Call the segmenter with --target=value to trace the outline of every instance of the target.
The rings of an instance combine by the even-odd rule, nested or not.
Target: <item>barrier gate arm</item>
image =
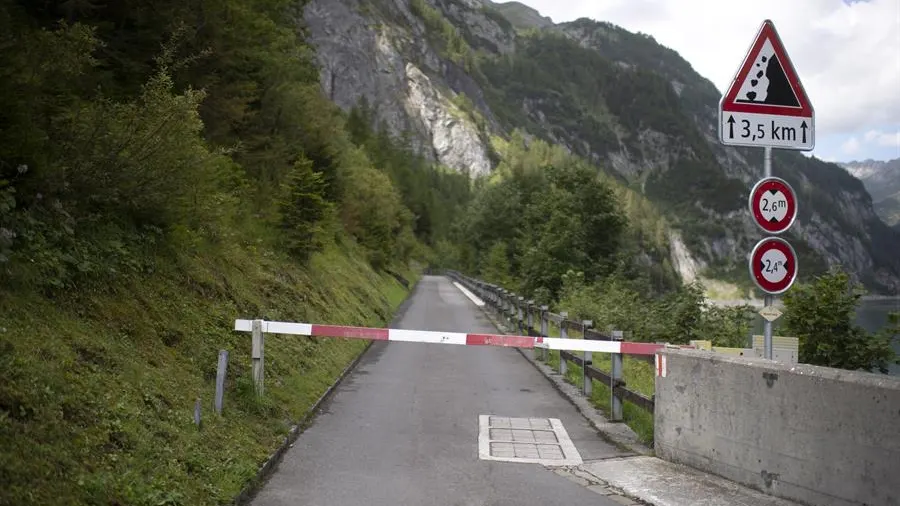
[[[542,348],[552,350],[558,350],[641,355],[653,355],[666,344],[541,337],[493,334],[448,332],[330,325],[255,320],[237,319],[234,326],[234,331],[253,332],[253,321],[259,321],[261,333],[267,333],[316,337],[333,337],[385,341],[414,342],[439,344],[511,347],[524,348]]]

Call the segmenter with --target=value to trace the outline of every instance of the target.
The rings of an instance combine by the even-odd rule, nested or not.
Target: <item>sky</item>
[[[675,50],[692,65],[697,72],[710,80],[723,92],[735,75],[764,18],[772,20],[815,110],[816,146],[814,151],[805,153],[829,161],[840,162],[869,159],[883,160],[900,158],[900,0],[756,0],[751,11],[748,2],[717,0],[519,0],[559,23],[584,17],[613,23],[631,31],[652,35],[660,43]]]

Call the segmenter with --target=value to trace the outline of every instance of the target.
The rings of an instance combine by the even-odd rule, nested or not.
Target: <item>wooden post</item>
[[[224,386],[227,368],[228,354],[228,350],[219,350],[216,383],[216,388],[214,405],[216,413],[220,416],[222,414],[224,393]]]
[[[523,331],[524,321],[524,316],[523,309],[525,304],[525,300],[523,296],[517,296],[517,328],[520,335],[524,333]]]
[[[582,369],[583,391],[585,396],[590,397],[592,392],[592,380],[587,373],[587,368],[592,365],[592,353],[586,350],[583,354],[583,365]],[[586,339],[587,330],[592,326],[593,322],[590,320],[583,320],[582,325],[583,328],[582,333],[583,334],[582,338]]]
[[[528,300],[525,305],[526,311],[526,332],[528,335],[532,335],[533,325],[533,318],[534,300]]]
[[[510,323],[510,315],[511,311],[510,306],[510,295],[507,289],[502,289],[502,309],[501,313],[507,325]]]
[[[540,336],[545,337],[549,337],[548,330],[548,326],[547,313],[549,309],[549,306],[543,304],[540,308]],[[544,363],[548,362],[548,349],[542,347],[542,355]]]
[[[198,429],[201,428],[201,399],[197,397],[195,401],[194,412],[194,422]]]
[[[567,335],[567,327],[566,320],[568,316],[568,312],[562,311],[560,314],[561,318],[560,329],[560,337],[564,339],[568,338]],[[559,373],[563,376],[565,376],[567,372],[567,361],[563,357],[560,351]]]
[[[533,315],[535,306],[533,300],[526,300],[526,324],[525,326],[526,330],[525,334],[529,336],[534,337],[534,320]],[[540,360],[542,355],[540,347],[532,348],[534,360]]]
[[[611,358],[610,383],[611,399],[611,417],[610,421],[621,421],[623,418],[623,409],[622,398],[616,392],[616,388],[623,376],[623,355],[620,353],[612,353]],[[623,336],[622,331],[612,331],[612,341],[623,341]]]
[[[257,395],[262,396],[264,393],[264,335],[262,329],[262,320],[257,319],[253,321],[252,328],[252,371],[253,379]]]
[[[503,314],[507,327],[511,325],[513,320],[512,317],[512,303],[511,294],[508,289],[503,289]]]

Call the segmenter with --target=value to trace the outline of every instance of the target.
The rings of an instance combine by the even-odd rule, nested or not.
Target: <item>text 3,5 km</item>
[[[753,123],[746,119],[742,119],[739,125],[729,122],[729,137],[733,139],[737,133],[742,139],[749,139],[753,141],[768,139],[779,141],[796,141],[798,133],[796,128],[787,126],[777,125],[775,121],[771,121],[769,125],[762,123]]]

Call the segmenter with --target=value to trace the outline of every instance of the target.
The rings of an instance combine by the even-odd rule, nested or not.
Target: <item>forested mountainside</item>
[[[430,164],[396,139],[349,120],[322,92],[312,50],[295,27],[301,5],[291,0],[175,0],[95,2],[0,0],[0,448],[0,504],[31,505],[63,504],[198,505],[231,503],[295,424],[366,344],[344,340],[266,339],[266,398],[256,398],[251,378],[249,337],[232,329],[235,317],[385,326],[430,257],[430,245],[449,234],[451,220],[469,202],[470,182],[466,176]],[[212,412],[218,352],[230,351],[223,415]],[[202,399],[202,427],[192,423],[195,400]]]
[[[407,132],[415,149],[430,159],[475,177],[491,173],[503,160],[498,148],[517,131],[527,143],[538,138],[593,164],[630,197],[644,201],[666,222],[662,234],[638,234],[664,236],[647,255],[664,255],[685,281],[700,277],[727,280],[747,288],[746,255],[761,236],[746,210],[747,193],[762,173],[762,150],[727,148],[717,143],[715,122],[719,91],[675,52],[658,44],[650,35],[631,33],[612,24],[585,19],[556,25],[532,9],[515,2],[497,4],[484,0],[311,0],[304,9],[304,19],[321,68],[321,83],[328,97],[347,111],[364,100],[374,108],[374,118],[394,133]],[[800,194],[799,218],[787,237],[799,252],[801,280],[834,264],[844,267],[873,290],[895,294],[900,286],[900,236],[878,219],[864,185],[840,167],[796,152],[775,151],[774,174],[789,181]]]
[[[871,195],[875,211],[887,224],[892,226],[896,229],[900,228],[900,158],[887,161],[866,160],[862,161],[856,161],[840,164],[849,172],[862,181],[867,190]]]

